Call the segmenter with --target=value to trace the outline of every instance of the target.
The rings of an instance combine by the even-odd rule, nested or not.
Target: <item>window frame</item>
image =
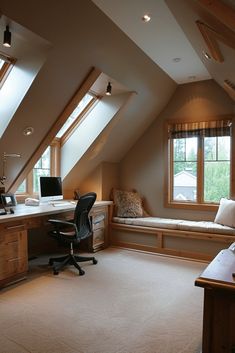
[[[227,117],[205,119],[201,120],[194,121],[176,120],[168,120],[165,124],[165,144],[165,181],[164,185],[165,195],[164,201],[165,207],[174,208],[194,210],[211,211],[217,211],[218,209],[219,203],[212,203],[204,202],[204,144],[203,146],[204,138],[198,138],[198,144],[197,167],[197,202],[187,201],[177,201],[173,199],[173,173],[174,169],[173,164],[173,143],[174,139],[168,138],[168,131],[169,127],[173,124],[187,123],[191,123],[210,120],[213,121],[226,120],[228,119],[232,121],[232,126],[230,138],[230,198],[235,198],[235,186],[233,180],[235,180],[235,174],[233,170],[235,165],[234,161],[235,151],[235,144],[233,143],[234,129],[234,123],[233,116],[225,116]]]
[[[91,100],[78,115],[72,124],[71,124],[60,138],[58,136],[58,139],[60,139],[61,147],[63,146],[73,133],[78,127],[86,117],[91,111],[98,102],[100,99],[100,97],[91,91],[88,91],[87,94],[89,93],[89,94],[94,97]],[[66,118],[68,119],[71,114]]]
[[[56,138],[51,142],[50,147],[50,176],[59,176],[60,174],[60,139]],[[33,171],[34,167],[32,169],[24,180],[26,180],[26,192],[22,193],[15,193],[15,195],[17,199],[17,201],[23,201],[28,197],[37,197],[39,193],[34,193],[33,190]],[[41,157],[40,155],[39,160]]]
[[[0,70],[0,88],[2,87],[7,77],[16,61],[17,60],[1,52],[0,53],[0,59],[1,59],[5,62]]]

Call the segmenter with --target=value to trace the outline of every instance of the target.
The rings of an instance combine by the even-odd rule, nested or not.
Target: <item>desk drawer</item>
[[[0,236],[0,280],[5,279],[12,276],[27,271],[28,262],[27,261],[27,231],[20,231],[18,232],[2,234]]]
[[[17,220],[19,221],[15,221],[3,223],[0,224],[0,235],[7,233],[5,232],[9,233],[12,232],[21,231],[26,229],[26,224],[24,220]]]
[[[13,259],[5,260],[0,260],[0,280],[3,280],[9,277],[13,277],[15,275],[26,272],[28,267],[27,258],[11,258]]]
[[[105,239],[105,229],[103,228],[104,229],[99,229],[93,232],[93,246],[95,247],[99,245],[104,245]]]

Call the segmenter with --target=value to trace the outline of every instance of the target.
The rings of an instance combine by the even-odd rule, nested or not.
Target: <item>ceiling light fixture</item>
[[[187,77],[189,78],[187,79],[191,80],[195,80],[196,78],[196,76],[192,75]]]
[[[34,128],[32,127],[27,127],[23,130],[23,134],[26,136],[29,136],[33,134],[34,130]]]
[[[148,14],[144,14],[142,17],[142,21],[146,23],[150,21],[151,20],[151,16]]]
[[[110,82],[109,81],[106,89],[106,95],[112,96],[111,95],[112,91],[112,87]]]
[[[11,47],[11,33],[9,29],[9,27],[7,24],[6,29],[4,32],[3,45],[6,47]]]
[[[173,61],[173,62],[177,63],[181,61],[181,58],[177,57],[172,59]]]

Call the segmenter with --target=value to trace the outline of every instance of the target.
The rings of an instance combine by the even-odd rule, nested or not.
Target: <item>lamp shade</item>
[[[6,47],[11,47],[11,32],[9,30],[9,26],[6,26],[6,30],[4,32],[3,45]]]

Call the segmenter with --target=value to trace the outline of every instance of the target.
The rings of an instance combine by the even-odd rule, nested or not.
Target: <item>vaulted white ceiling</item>
[[[103,0],[92,0],[117,26],[178,84],[208,79],[212,78],[224,88],[224,82],[229,79],[235,87],[235,72],[234,68],[235,56],[235,30],[227,23],[226,18],[229,18],[230,23],[235,22],[235,0],[213,0],[209,1],[197,0]],[[212,58],[209,60],[205,58],[204,53],[208,51],[208,46],[199,30],[196,21],[200,20],[219,35],[215,39],[215,43],[224,59],[221,63]],[[151,16],[151,20],[145,24],[142,20],[142,16],[147,13]],[[214,6],[219,10],[216,15],[210,11]],[[229,40],[232,44],[230,45],[220,38],[225,36],[225,40]]]
[[[93,0],[94,3],[130,38],[156,63],[174,80],[178,83],[183,83],[208,79],[212,78],[203,63],[170,10],[164,0]],[[150,22],[143,22],[141,17],[145,14],[150,14],[151,18]]]

